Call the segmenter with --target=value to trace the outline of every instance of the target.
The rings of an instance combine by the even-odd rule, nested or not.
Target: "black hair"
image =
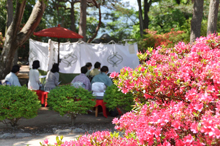
[[[94,68],[100,68],[101,64],[100,62],[97,62],[94,64]]]
[[[107,66],[102,66],[101,71],[102,72],[108,72],[109,70]]]
[[[20,66],[18,65],[14,65],[11,70],[12,73],[16,73],[19,72],[20,68]]]
[[[40,67],[40,63],[39,60],[34,60],[32,65],[32,69],[38,69]]]
[[[51,70],[50,71],[54,73],[57,72],[59,72],[59,67],[58,63],[54,63]]]
[[[86,66],[82,66],[84,67],[81,67],[81,73],[86,74],[88,70]]]
[[[92,66],[92,63],[91,62],[87,62],[85,66],[87,67],[87,68]]]

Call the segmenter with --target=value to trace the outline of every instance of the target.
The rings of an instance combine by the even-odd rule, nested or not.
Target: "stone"
[[[58,129],[56,128],[52,128],[53,133],[56,133],[54,132]]]
[[[91,134],[95,131],[92,130],[89,130],[88,133]]]
[[[15,137],[15,135],[10,133],[5,133],[1,135],[0,134],[0,139],[11,138]]]
[[[71,129],[66,129],[62,130],[58,129],[59,130],[55,130],[54,133],[55,134],[59,135],[62,134],[69,134],[71,131]]]
[[[15,137],[17,138],[30,137],[33,135],[29,133],[16,133]]]
[[[74,131],[72,132],[77,133],[85,133],[86,131],[80,128],[76,128],[72,130]]]

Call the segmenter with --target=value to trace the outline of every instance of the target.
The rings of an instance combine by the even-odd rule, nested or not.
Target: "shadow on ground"
[[[39,145],[39,142],[41,142],[45,139],[47,139],[53,143],[55,142],[55,137],[59,135],[64,135],[64,140],[72,140],[80,135],[91,133],[97,131],[109,130],[112,131],[114,126],[115,125],[111,124],[112,121],[114,117],[110,117],[106,118],[100,113],[97,118],[96,116],[95,118],[95,113],[91,113],[87,115],[78,115],[76,119],[74,126],[70,124],[71,122],[69,117],[65,116],[60,116],[58,112],[51,111],[46,107],[41,107],[39,110],[38,115],[37,117],[30,119],[20,119],[18,127],[14,128],[8,127],[4,124],[0,122],[0,135],[3,134],[7,133],[15,135],[27,133],[31,135],[30,137],[14,137],[10,138],[0,139],[0,145],[3,146],[23,146],[27,145],[34,146]],[[68,133],[55,134],[54,130],[56,130],[57,129],[66,130],[70,129],[72,131]],[[81,132],[74,132],[73,128],[74,129],[78,129],[76,128],[85,130]]]

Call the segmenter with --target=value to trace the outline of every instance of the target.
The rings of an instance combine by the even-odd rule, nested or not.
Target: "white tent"
[[[137,44],[127,44],[123,45],[117,44],[98,44],[78,43],[80,42],[73,43],[67,42],[60,44],[60,56],[61,60],[59,69],[61,73],[80,73],[80,68],[86,64],[87,62],[91,62],[93,64],[97,61],[101,63],[101,66],[107,65],[109,69],[109,72],[115,72],[113,71],[119,72],[124,67],[136,68],[139,64],[138,56],[136,55],[138,51]],[[58,52],[57,54],[58,46],[56,42],[49,40],[48,43],[44,43],[40,42],[30,39],[30,50],[29,59],[30,69],[32,64],[33,60],[39,60],[41,65],[40,70],[47,71],[51,69],[53,63],[57,63],[57,58]]]

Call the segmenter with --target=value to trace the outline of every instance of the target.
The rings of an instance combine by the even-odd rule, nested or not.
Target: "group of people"
[[[32,69],[30,69],[29,74],[28,89],[33,90],[39,90],[41,85],[42,85],[40,81],[40,75],[38,69],[40,67],[40,63],[38,60],[34,60],[32,65]],[[57,63],[56,63],[54,64],[53,64],[52,68],[47,74],[46,79],[45,90],[48,91],[58,86],[59,80],[59,67]],[[21,86],[21,85],[17,76],[20,70],[20,66],[18,65],[14,65],[12,68],[11,72],[5,77],[4,82],[8,84],[7,85],[17,86]]]
[[[91,88],[93,83],[98,82],[103,83],[106,87],[112,85],[112,80],[108,77],[107,73],[108,75],[109,70],[107,66],[102,66],[101,68],[101,64],[100,62],[96,62],[94,65],[94,69],[91,70],[92,66],[92,65],[89,61],[85,66],[81,67],[81,74],[77,76],[72,80],[71,84],[75,86],[76,86],[81,83],[84,88],[89,91],[93,90]]]
[[[102,66],[101,68],[101,63],[97,61],[94,65],[94,69],[91,70],[92,66],[92,63],[88,62],[85,66],[81,67],[81,74],[77,76],[71,81],[71,85],[75,86],[76,87],[80,86],[84,88],[89,91],[92,91],[92,84],[95,83],[101,83],[106,87],[112,85],[112,81],[107,75],[109,70],[107,66]],[[40,67],[40,63],[38,60],[34,60],[32,65],[32,69],[30,69],[29,74],[28,89],[33,90],[39,90],[41,85],[41,83],[39,77],[39,73],[38,68]],[[59,85],[59,66],[56,62],[54,65],[53,63],[52,69],[47,73],[46,78],[46,83],[44,87],[44,91],[49,91]],[[12,68],[11,72],[5,77],[5,81],[6,81],[11,85],[17,86],[21,86],[18,79],[17,74],[19,73],[20,67],[19,65],[14,65]]]

